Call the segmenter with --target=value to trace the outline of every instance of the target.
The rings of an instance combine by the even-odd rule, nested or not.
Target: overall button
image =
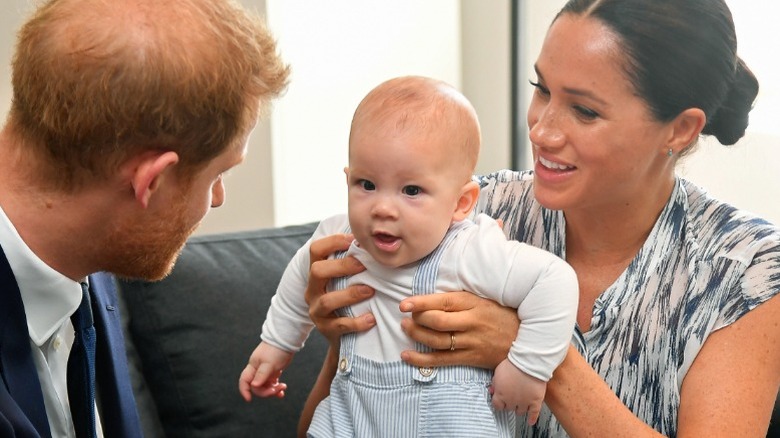
[[[419,370],[420,374],[424,377],[430,377],[433,373],[434,369],[430,367],[420,367]]]
[[[340,371],[342,372],[346,371],[348,364],[347,358],[343,357],[342,357],[339,362],[339,364],[338,366]]]

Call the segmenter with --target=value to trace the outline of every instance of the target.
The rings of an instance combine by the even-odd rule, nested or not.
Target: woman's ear
[[[669,150],[676,155],[684,150],[694,143],[703,129],[706,122],[706,116],[702,110],[698,108],[689,108],[678,115],[672,122],[672,132],[667,147],[661,152],[665,153]]]
[[[130,179],[133,188],[136,201],[139,202],[144,209],[148,207],[150,199],[160,186],[164,174],[166,170],[171,169],[178,163],[179,159],[177,152],[167,151],[157,151],[144,154],[133,161],[134,166],[132,167]]]
[[[464,185],[461,189],[460,195],[454,212],[451,220],[454,222],[460,221],[468,217],[476,204],[480,190],[479,186],[475,181],[470,181]]]

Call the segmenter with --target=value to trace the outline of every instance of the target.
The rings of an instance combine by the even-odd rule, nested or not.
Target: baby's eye
[[[408,196],[415,196],[419,195],[422,191],[422,190],[419,186],[409,185],[410,186],[405,186],[402,190],[403,193]]]
[[[376,188],[373,182],[366,180],[360,180],[358,183],[364,190],[371,191],[375,190]]]

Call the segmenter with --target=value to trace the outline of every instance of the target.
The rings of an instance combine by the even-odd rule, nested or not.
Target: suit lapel
[[[96,357],[96,378],[100,396],[102,412],[101,419],[104,435],[108,437],[132,437],[141,436],[140,422],[133,393],[127,362],[116,288],[113,276],[105,273],[96,273],[89,278],[95,324],[97,334]]]
[[[32,357],[25,313],[20,291],[14,275],[3,251],[0,246],[0,374],[2,378],[2,383],[0,389],[4,394],[0,395],[3,400],[3,411],[12,404],[9,398],[13,400],[23,414],[20,418],[26,417],[41,436],[51,436],[40,384]]]

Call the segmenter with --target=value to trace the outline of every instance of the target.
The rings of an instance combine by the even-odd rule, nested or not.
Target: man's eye
[[[373,182],[366,180],[360,180],[359,183],[364,190],[371,191],[375,190],[375,186]]]
[[[419,195],[422,191],[422,189],[418,186],[405,186],[402,191],[405,195],[410,196],[415,196]]]

